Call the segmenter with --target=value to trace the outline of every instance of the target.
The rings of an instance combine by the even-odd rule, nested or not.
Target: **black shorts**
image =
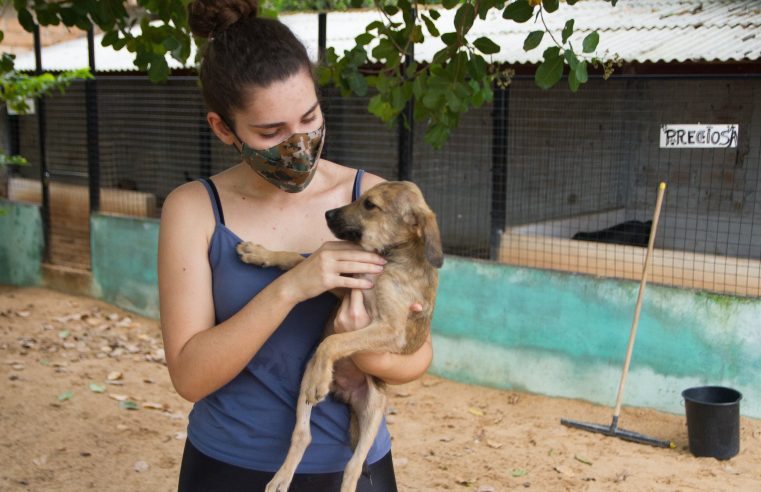
[[[252,470],[228,464],[204,455],[186,440],[180,472],[178,492],[263,492],[275,473]],[[357,485],[357,492],[397,492],[391,452],[372,465],[365,467]],[[288,492],[339,492],[344,472],[304,474],[295,474]]]

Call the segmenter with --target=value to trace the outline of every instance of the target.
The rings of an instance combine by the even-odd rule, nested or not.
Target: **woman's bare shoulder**
[[[214,222],[213,211],[210,200],[210,196],[202,183],[198,181],[192,181],[179,186],[169,193],[162,206],[162,226],[169,221],[182,223],[195,224],[195,230],[212,230]]]

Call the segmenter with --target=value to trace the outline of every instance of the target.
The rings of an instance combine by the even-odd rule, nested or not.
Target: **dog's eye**
[[[373,202],[368,199],[366,199],[363,205],[365,209],[370,210],[371,210],[377,207],[376,206]]]

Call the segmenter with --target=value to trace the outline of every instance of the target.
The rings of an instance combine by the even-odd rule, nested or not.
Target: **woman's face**
[[[265,88],[257,87],[249,91],[249,103],[243,111],[234,111],[232,117],[237,135],[252,149],[265,149],[275,146],[295,133],[306,133],[318,129],[322,124],[323,118],[317,97],[313,80],[310,74],[303,70],[285,80],[276,82]]]

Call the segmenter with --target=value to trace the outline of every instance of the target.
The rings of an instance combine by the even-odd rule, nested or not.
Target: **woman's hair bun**
[[[227,28],[240,20],[257,14],[258,0],[193,0],[188,6],[188,23],[194,35],[204,38],[211,38],[224,32]]]

